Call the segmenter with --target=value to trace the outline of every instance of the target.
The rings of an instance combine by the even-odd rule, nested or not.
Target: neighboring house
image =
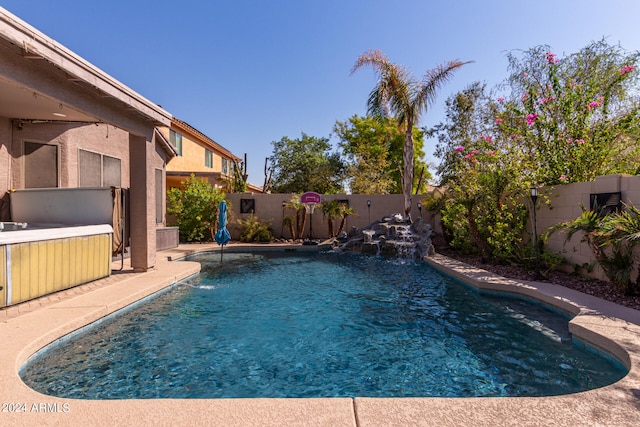
[[[227,193],[232,191],[228,187],[230,179],[236,166],[241,167],[243,160],[189,124],[174,117],[170,128],[162,127],[160,131],[162,135],[178,154],[167,165],[167,180],[166,184],[167,188],[182,188],[181,182],[189,178],[192,174],[200,178],[206,179],[212,186],[223,189]],[[263,188],[247,182],[247,191],[261,193]]]
[[[0,7],[0,221],[11,220],[9,206],[11,190],[35,188],[121,187],[129,190],[130,255],[132,267],[140,272],[153,268],[156,258],[156,228],[164,226],[166,181],[165,165],[178,153],[161,135],[158,129],[172,127],[172,115],[12,14]],[[83,202],[67,207],[68,211],[84,209]]]
[[[166,182],[167,188],[181,188],[181,182],[189,178],[192,174],[197,177],[206,179],[211,185],[229,192],[228,186],[229,180],[233,172],[234,164],[239,164],[242,159],[187,123],[174,117],[171,122],[171,127],[161,127],[160,131],[165,139],[176,151],[177,155],[168,162],[166,168]]]

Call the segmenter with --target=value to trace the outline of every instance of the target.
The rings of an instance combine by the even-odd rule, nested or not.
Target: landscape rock
[[[435,253],[431,238],[433,232],[430,224],[425,223],[420,217],[412,221],[399,214],[386,216],[364,228],[358,230],[352,229],[349,234],[349,239],[345,242],[337,242],[337,249],[345,251],[363,253],[363,254],[416,259],[420,259]]]

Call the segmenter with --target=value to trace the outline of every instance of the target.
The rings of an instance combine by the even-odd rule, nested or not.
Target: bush
[[[577,218],[552,227],[551,232],[561,230],[565,232],[567,242],[576,232],[582,232],[582,241],[588,244],[596,260],[603,270],[608,279],[621,291],[626,295],[640,295],[640,274],[637,274],[635,281],[631,277],[633,272],[638,270],[636,266],[637,257],[635,251],[640,242],[640,211],[634,205],[624,205],[623,211],[609,213],[597,207],[592,210],[587,210],[582,206],[583,213]]]
[[[179,228],[180,240],[184,242],[195,242],[212,241],[214,236],[217,217],[218,206],[225,196],[221,190],[212,186],[209,182],[192,176],[181,183],[184,189],[172,188],[167,192],[167,214],[177,216],[176,224]]]
[[[460,250],[465,253],[475,253],[476,249],[472,243],[470,237],[468,222],[466,218],[464,208],[461,204],[451,203],[444,208],[441,213],[441,218],[445,240],[452,248]]]
[[[268,222],[260,221],[253,214],[246,220],[239,219],[238,222],[241,228],[240,241],[245,243],[262,242],[270,242],[274,240],[271,227]]]

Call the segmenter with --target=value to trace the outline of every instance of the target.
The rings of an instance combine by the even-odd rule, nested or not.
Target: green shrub
[[[238,222],[241,228],[240,241],[248,243],[259,242],[270,242],[274,240],[271,227],[269,223],[264,221],[260,221],[252,214],[248,219],[243,220],[239,218]]]
[[[539,262],[539,272],[543,277],[547,277],[550,271],[558,270],[561,265],[566,263],[567,261],[563,258],[561,253],[555,253],[544,247],[542,239],[538,239],[539,247],[539,260],[536,259],[536,254],[534,245],[532,243],[519,245],[517,248],[514,248],[513,257],[513,263],[523,266],[526,270],[533,271],[536,267],[536,263]]]
[[[445,238],[451,247],[462,251],[465,253],[475,253],[476,249],[472,243],[469,236],[469,227],[464,208],[461,204],[454,203],[450,203],[441,211],[441,219]]]
[[[619,212],[608,213],[596,207],[592,210],[586,210],[583,205],[581,215],[576,219],[562,223],[552,227],[551,232],[561,230],[565,232],[567,242],[575,233],[582,232],[582,241],[588,244],[596,260],[603,270],[608,279],[621,291],[627,295],[640,295],[640,274],[637,274],[635,281],[631,278],[633,270],[637,270],[636,265],[637,257],[634,252],[640,241],[640,211],[634,206],[625,204],[623,210]]]
[[[212,186],[208,181],[192,176],[181,183],[184,189],[172,188],[167,192],[167,214],[176,216],[176,224],[179,228],[180,240],[184,242],[195,242],[212,241],[214,236],[217,217],[218,206],[225,196],[221,190]]]
[[[523,245],[522,238],[527,219],[528,211],[522,204],[514,202],[502,204],[493,203],[486,203],[483,207],[486,216],[479,216],[477,220],[481,235],[486,239],[487,246],[489,247],[492,261],[504,263],[513,263],[517,257],[516,253],[519,247]]]

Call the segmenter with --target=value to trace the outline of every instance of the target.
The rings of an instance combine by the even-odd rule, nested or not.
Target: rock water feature
[[[399,214],[395,214],[377,221],[362,229],[353,229],[349,235],[337,240],[343,243],[337,246],[340,250],[380,256],[419,259],[435,253],[431,240],[432,232],[432,227],[419,218],[412,221]]]

